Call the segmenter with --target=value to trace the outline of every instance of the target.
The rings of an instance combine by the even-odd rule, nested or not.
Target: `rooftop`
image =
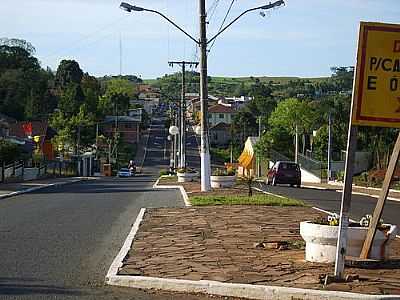
[[[234,113],[235,111],[235,110],[228,106],[220,104],[218,104],[211,107],[210,107],[208,111],[211,113]]]

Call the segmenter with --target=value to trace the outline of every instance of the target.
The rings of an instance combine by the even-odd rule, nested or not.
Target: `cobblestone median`
[[[333,274],[333,265],[304,262],[304,245],[299,234],[299,222],[316,218],[320,213],[310,208],[304,207],[225,206],[219,207],[172,209],[151,209],[147,211],[139,231],[118,275],[129,275],[196,280],[214,280],[223,282],[274,285],[305,288],[322,289],[321,278],[324,274]],[[346,268],[348,274],[360,274],[360,280],[349,283],[329,284],[326,289],[365,293],[386,294],[400,294],[400,240],[398,239],[391,245],[395,248],[393,260],[380,269],[372,269]]]

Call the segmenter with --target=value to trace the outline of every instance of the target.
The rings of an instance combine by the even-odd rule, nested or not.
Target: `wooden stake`
[[[370,223],[367,235],[365,240],[363,246],[360,256],[363,259],[367,259],[370,251],[379,221],[381,217],[385,203],[389,190],[391,181],[395,171],[400,152],[400,132],[399,132],[391,157],[385,177],[380,195],[374,211],[372,219]]]
[[[357,127],[351,124],[350,120],[348,137],[347,150],[346,162],[345,169],[345,180],[342,194],[342,198],[340,214],[339,231],[338,237],[336,257],[335,266],[335,277],[338,279],[344,279],[344,271],[345,259],[347,243],[347,232],[349,221],[349,214],[351,205],[352,187],[352,180],[354,168],[354,163],[355,153],[357,145]]]

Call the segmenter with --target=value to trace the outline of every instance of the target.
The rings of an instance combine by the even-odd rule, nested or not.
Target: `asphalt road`
[[[260,187],[264,190],[272,193],[303,200],[307,203],[317,207],[332,212],[340,213],[341,197],[342,193],[334,190],[320,190],[308,188],[293,188],[285,185],[277,186],[273,186],[262,184]],[[376,205],[377,199],[372,197],[353,194],[350,213],[351,218],[358,220],[366,214],[372,214],[373,211]],[[385,223],[391,223],[400,226],[400,202],[387,200],[383,214],[383,219]]]
[[[192,296],[155,292],[151,293],[129,288],[115,288],[104,285],[105,274],[123,243],[141,207],[164,207],[184,205],[179,192],[172,190],[158,191],[151,189],[160,169],[168,165],[168,160],[164,160],[164,148],[162,144],[165,134],[160,121],[156,119],[153,123],[149,140],[143,174],[134,178],[124,179],[113,178],[93,180],[59,187],[54,187],[6,199],[0,201],[0,299],[135,299],[140,300],[189,299],[209,299],[203,296]]]

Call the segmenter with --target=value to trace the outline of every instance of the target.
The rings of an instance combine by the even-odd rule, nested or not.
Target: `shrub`
[[[212,174],[214,176],[234,176],[236,172],[235,171],[233,168],[230,167],[226,169],[219,168],[215,169]]]
[[[170,173],[168,170],[164,169],[162,169],[161,171],[160,169],[159,176],[163,176],[171,174]]]

